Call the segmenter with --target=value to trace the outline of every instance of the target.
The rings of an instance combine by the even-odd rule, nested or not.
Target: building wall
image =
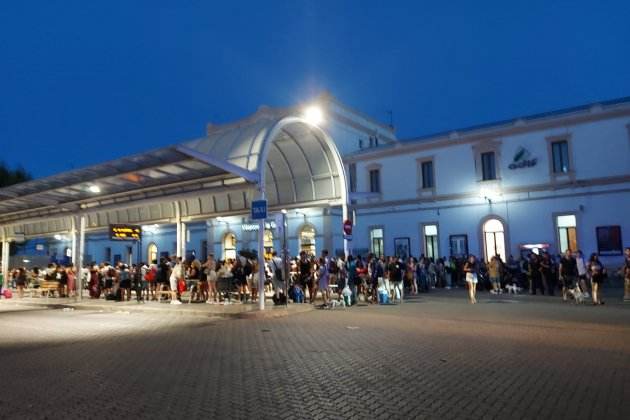
[[[357,165],[357,191],[369,191],[369,169],[380,168],[382,190],[380,194],[358,200],[355,209],[357,216],[354,243],[368,245],[370,226],[383,226],[385,254],[394,254],[394,237],[409,237],[412,256],[425,252],[421,227],[423,223],[436,223],[439,227],[439,248],[441,256],[449,256],[449,235],[468,234],[469,252],[483,256],[481,221],[493,214],[499,216],[506,223],[506,236],[510,253],[517,255],[521,244],[549,243],[553,253],[560,252],[554,217],[559,213],[574,213],[577,218],[578,245],[586,254],[597,251],[596,226],[621,225],[622,237],[627,247],[630,239],[630,222],[627,215],[630,205],[630,116],[616,117],[526,131],[521,129],[497,135],[489,133],[487,137],[455,134],[447,138],[425,140],[378,152],[367,152],[349,157],[348,161]],[[572,166],[570,174],[555,176],[551,172],[549,141],[567,138],[569,142]],[[497,181],[480,181],[478,152],[493,149],[496,155]],[[419,162],[431,157],[434,163],[435,187],[432,191],[420,191]],[[524,148],[536,162],[535,166],[511,169],[518,148]],[[612,263],[620,257],[604,258]]]

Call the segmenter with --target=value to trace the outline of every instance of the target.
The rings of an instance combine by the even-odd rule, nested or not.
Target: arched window
[[[498,255],[505,262],[506,260],[505,235],[503,223],[497,219],[488,219],[483,225],[484,248],[485,254],[485,262],[489,261],[493,256]]]
[[[147,257],[148,261],[146,261],[150,264],[157,260],[158,258],[158,249],[156,244],[154,243],[150,243],[147,248]]]
[[[236,251],[237,239],[234,233],[229,232],[224,236],[223,243],[223,260],[233,259],[232,260],[236,259]]]
[[[299,233],[299,239],[300,251],[303,251],[307,253],[307,255],[316,255],[316,249],[315,240],[316,232],[314,227],[310,225],[305,225]]]

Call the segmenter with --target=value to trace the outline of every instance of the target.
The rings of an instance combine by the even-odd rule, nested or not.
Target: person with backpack
[[[371,289],[371,302],[377,305],[378,301],[378,291],[379,283],[383,282],[384,272],[383,267],[378,258],[373,254],[369,254],[368,259],[368,270],[370,279]]]
[[[353,256],[349,255],[345,264],[345,270],[347,278],[347,285],[352,293],[351,298],[351,304],[356,303],[357,297],[357,281],[358,279],[356,262]]]
[[[278,256],[276,251],[273,251],[271,260],[269,262],[269,268],[271,271],[271,277],[274,294],[273,302],[277,305],[282,305],[286,304],[286,298],[284,290],[283,270],[282,269],[283,264],[282,259]]]

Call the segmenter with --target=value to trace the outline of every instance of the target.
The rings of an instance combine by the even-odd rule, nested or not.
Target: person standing
[[[588,269],[591,277],[592,287],[592,293],[593,305],[601,305],[605,303],[601,300],[602,288],[603,282],[605,277],[606,271],[603,265],[600,261],[597,254],[593,253],[590,258],[589,263]]]
[[[470,303],[475,304],[477,303],[476,296],[476,288],[478,281],[478,266],[475,255],[470,255],[467,260],[464,264],[463,271],[465,274],[468,287]]]
[[[500,270],[501,266],[499,256],[493,256],[488,264],[488,273],[492,288],[490,292],[493,294],[498,294],[502,292],[500,284]]]
[[[577,267],[577,263],[570,249],[566,249],[564,256],[560,259],[560,265],[559,269],[562,288],[563,301],[567,301],[568,290],[573,287],[576,280],[578,274]]]
[[[528,268],[528,272],[530,284],[530,294],[535,295],[537,290],[539,289],[544,296],[545,291],[543,286],[541,268],[540,263],[540,259],[537,254],[531,253]]]
[[[283,263],[282,259],[278,256],[276,251],[272,251],[272,257],[269,263],[270,268],[272,272],[272,283],[275,297],[274,302],[277,302],[283,304],[286,302],[286,296],[281,301],[280,295],[285,293],[284,289],[283,270]]]
[[[355,303],[357,299],[357,283],[358,279],[356,262],[353,256],[349,255],[345,264],[345,270],[347,274],[347,285],[350,289],[352,293],[351,304]]]
[[[218,303],[217,282],[218,278],[216,270],[217,269],[217,265],[213,254],[209,254],[206,261],[203,265],[203,271],[206,277],[208,285],[208,297],[206,302],[209,304],[213,304]]]
[[[182,303],[177,298],[178,282],[184,275],[184,270],[181,257],[177,257],[175,265],[172,269],[169,278],[170,287],[171,295],[171,300],[170,304],[175,305]]]
[[[549,254],[545,252],[542,256],[540,263],[540,274],[541,272],[543,286],[547,291],[550,296],[554,296],[555,283],[553,280],[552,268],[553,262],[552,262]]]
[[[76,279],[77,273],[75,272],[74,265],[69,265],[66,270],[67,276],[67,282],[68,296],[71,297],[75,297],[76,295]]]
[[[589,294],[586,279],[587,281],[587,269],[585,260],[582,251],[578,250],[575,255],[576,262],[577,266],[578,276],[579,285],[586,298],[590,297]]]

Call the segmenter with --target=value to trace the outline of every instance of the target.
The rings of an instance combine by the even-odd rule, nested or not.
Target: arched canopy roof
[[[219,126],[209,126],[205,137],[105,163],[11,186],[0,190],[0,226],[7,228],[7,234],[23,232],[29,235],[47,234],[67,229],[69,216],[86,215],[88,228],[104,228],[110,223],[140,223],[163,222],[175,216],[173,205],[176,201],[181,207],[179,214],[188,219],[201,219],[223,214],[246,213],[251,201],[257,197],[257,186],[260,182],[264,187],[270,207],[303,207],[311,205],[338,205],[347,201],[342,161],[334,143],[325,131],[301,118],[296,109],[276,109],[262,108],[253,115],[237,122]]]

